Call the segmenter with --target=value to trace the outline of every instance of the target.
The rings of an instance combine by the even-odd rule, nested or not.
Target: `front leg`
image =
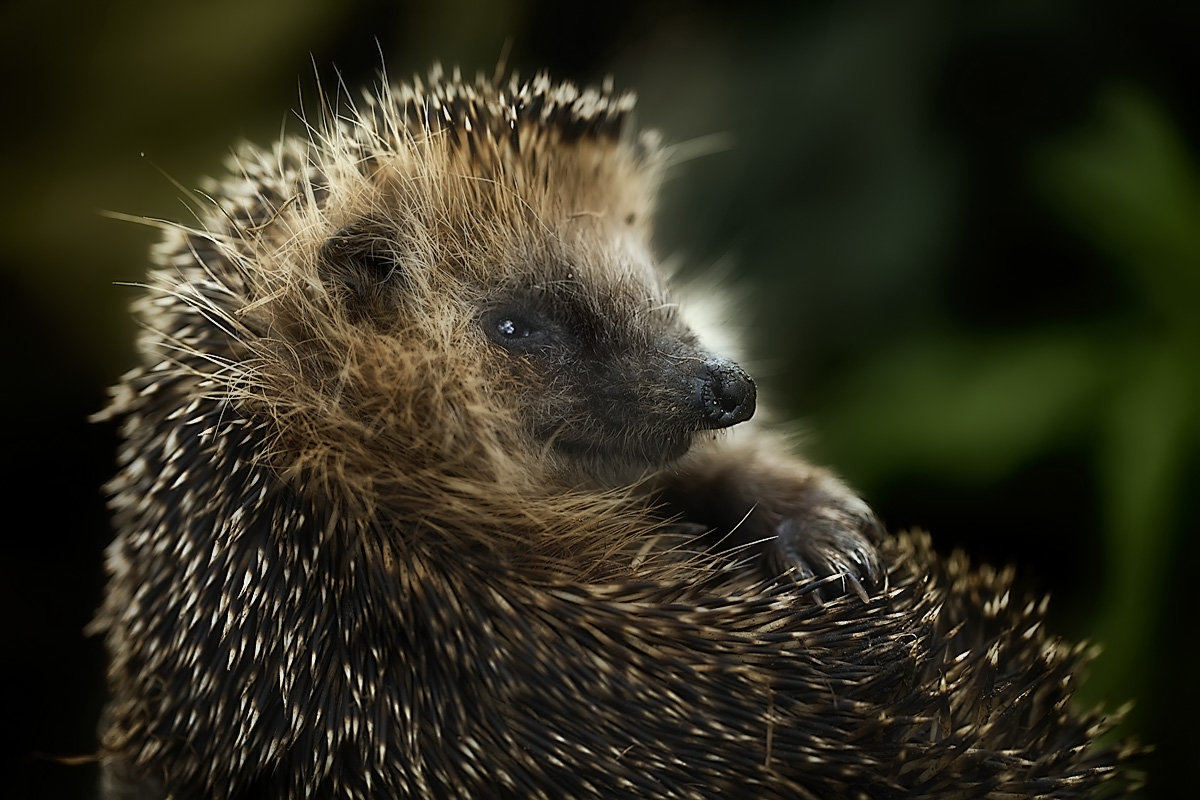
[[[699,524],[709,531],[703,539],[712,551],[756,554],[767,578],[789,574],[798,580],[814,577],[838,576],[824,591],[838,593],[852,590],[865,600],[869,589],[883,588],[886,577],[875,546],[882,535],[882,526],[868,506],[829,472],[788,454],[779,437],[745,428],[720,439],[699,443],[682,461],[666,470],[659,490],[668,512],[686,522]]]

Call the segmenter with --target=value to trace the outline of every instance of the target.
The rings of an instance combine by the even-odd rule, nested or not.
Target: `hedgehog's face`
[[[683,455],[698,432],[723,428],[750,418],[755,408],[755,384],[738,365],[705,351],[667,298],[651,269],[617,261],[612,252],[592,248],[586,253],[542,254],[526,276],[515,270],[515,280],[483,297],[476,319],[479,334],[490,344],[490,359],[504,376],[510,401],[519,404],[523,422],[544,451],[571,474],[612,483],[628,482]]]
[[[516,439],[529,443],[535,455],[570,481],[597,480],[608,485],[631,482],[685,454],[698,432],[724,428],[750,418],[755,408],[755,384],[738,365],[705,351],[670,301],[646,255],[593,236],[572,247],[556,236],[553,243],[523,241],[498,251],[495,241],[455,262],[403,259],[404,236],[378,220],[361,220],[335,233],[322,247],[317,261],[325,283],[340,297],[354,327],[377,332],[379,337],[351,337],[380,342],[357,360],[383,362],[368,370],[357,368],[358,381],[381,382],[356,394],[368,398],[387,397],[408,430],[396,432],[405,441],[456,447],[498,425],[522,427]],[[392,366],[416,352],[421,358],[398,369]],[[362,408],[361,416],[379,417],[384,412]]]
[[[378,328],[386,345],[365,358],[379,362],[419,355],[412,370],[381,370],[382,374],[404,374],[420,398],[439,398],[422,406],[402,387],[379,386],[362,390],[362,397],[390,396],[392,404],[408,403],[399,437],[441,449],[487,435],[497,442],[515,439],[535,452],[513,454],[517,460],[539,459],[569,480],[596,479],[608,484],[628,483],[683,456],[699,432],[727,427],[750,418],[755,408],[755,384],[740,367],[703,349],[670,300],[645,246],[647,209],[637,193],[595,189],[607,162],[583,162],[577,152],[556,170],[556,181],[520,181],[527,192],[520,196],[498,181],[466,177],[457,171],[410,174],[401,162],[375,206],[380,212],[346,224],[320,246],[316,262],[322,281],[347,302],[352,324]],[[378,417],[380,412],[363,410],[361,416]]]

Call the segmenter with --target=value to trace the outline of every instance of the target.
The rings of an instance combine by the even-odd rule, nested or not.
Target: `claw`
[[[797,512],[779,519],[774,526],[776,536],[769,542],[765,556],[768,569],[778,574],[788,574],[798,581],[819,577],[833,577],[826,590],[814,590],[813,598],[823,604],[826,593],[844,594],[852,592],[866,603],[870,597],[869,588],[884,588],[886,575],[881,566],[874,545],[883,535],[882,527],[872,512],[854,496],[819,496],[816,502],[799,505]],[[835,585],[839,580],[842,592],[838,593]]]
[[[865,603],[869,602],[869,596],[864,586],[854,574],[846,572],[842,574],[843,588],[848,583],[857,596]]]

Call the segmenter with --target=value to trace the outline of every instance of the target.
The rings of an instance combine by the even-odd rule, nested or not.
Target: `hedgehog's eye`
[[[483,327],[491,340],[507,349],[523,353],[527,353],[549,349],[555,344],[556,338],[553,327],[538,316],[524,311],[519,312],[511,309],[496,309],[484,315]]]
[[[496,331],[499,336],[506,340],[510,340],[526,339],[535,334],[535,330],[529,322],[519,317],[504,317],[496,323]]]

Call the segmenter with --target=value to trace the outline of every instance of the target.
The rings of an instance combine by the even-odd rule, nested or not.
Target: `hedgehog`
[[[794,456],[782,435],[756,421],[757,385],[736,362],[708,348],[715,332],[683,304],[651,250],[655,194],[672,157],[656,135],[633,129],[633,94],[516,75],[465,78],[436,69],[403,85],[383,81],[355,102],[328,103],[272,147],[238,146],[224,178],[206,187],[192,224],[165,222],[137,313],[143,364],[123,377],[104,416],[121,421],[119,471],[108,487],[117,535],[107,553],[108,588],[91,630],[105,638],[110,696],[100,728],[101,792],[105,798],[891,798],[1087,797],[1131,791],[1130,746],[1096,743],[1113,720],[1069,703],[1087,649],[1058,641],[1044,627],[1045,602],[1015,593],[1012,574],[937,555],[925,533],[887,534],[867,505],[830,472]]]

